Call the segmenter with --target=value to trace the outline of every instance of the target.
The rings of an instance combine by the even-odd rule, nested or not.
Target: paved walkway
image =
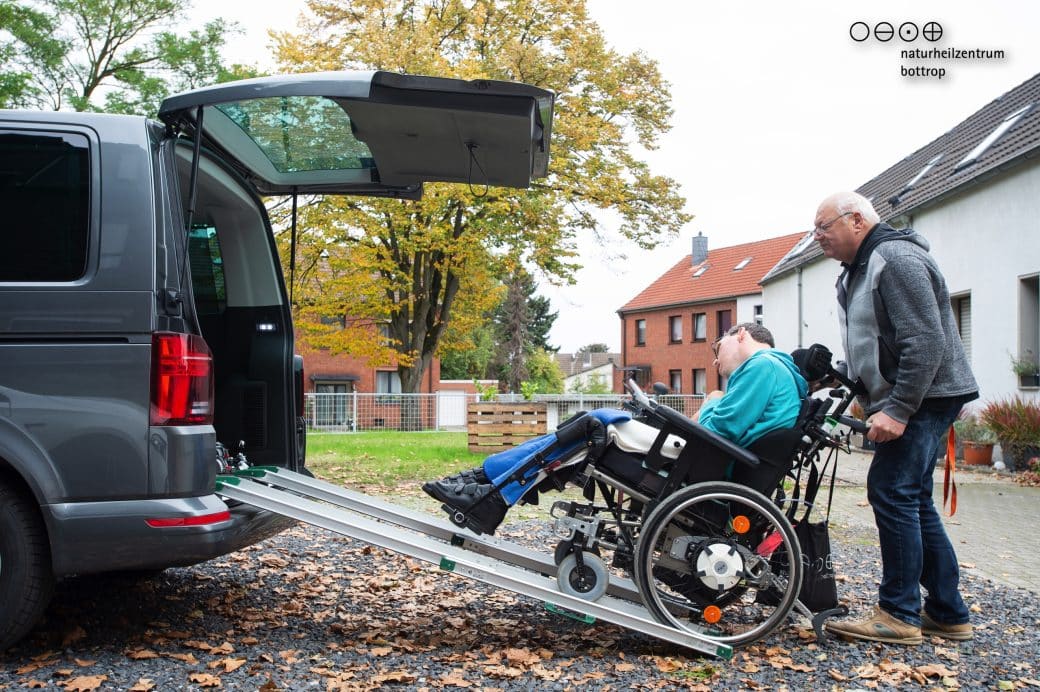
[[[1016,484],[1006,475],[974,470],[959,469],[955,476],[958,490],[958,508],[953,518],[942,514],[945,527],[957,552],[962,572],[980,575],[1001,583],[1040,593],[1040,488],[1023,487]],[[866,500],[866,475],[871,457],[868,453],[854,452],[839,457],[837,479],[832,510],[833,531],[840,532],[843,527],[869,531],[876,537],[873,513]],[[943,476],[941,461],[935,474],[936,486],[934,494],[937,506],[941,505]]]

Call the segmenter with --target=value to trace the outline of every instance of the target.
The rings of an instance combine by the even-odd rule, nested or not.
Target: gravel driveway
[[[959,645],[936,639],[917,647],[838,643],[822,645],[796,626],[785,627],[758,644],[738,650],[731,662],[707,658],[607,625],[589,626],[546,612],[539,603],[447,574],[434,567],[302,525],[246,551],[191,568],[167,570],[155,576],[78,578],[61,583],[46,620],[23,644],[0,657],[0,689],[133,690],[229,689],[268,690],[479,687],[486,689],[564,690],[590,685],[598,689],[829,689],[842,690],[916,688],[1010,689],[1040,685],[1040,613],[1035,594],[967,575],[963,585],[976,627],[976,641]],[[856,613],[872,605],[880,566],[871,534],[849,526],[836,532],[834,548],[841,596]],[[545,521],[524,520],[505,525],[506,537],[547,542]]]

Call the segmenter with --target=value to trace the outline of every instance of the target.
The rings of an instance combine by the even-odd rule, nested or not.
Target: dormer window
[[[954,174],[972,165],[995,143],[1032,109],[1035,104],[1031,103],[1009,115],[984,139],[966,156],[958,163],[954,170]]]
[[[942,152],[932,158],[922,169],[917,175],[906,184],[904,191],[907,191],[915,185],[942,159],[943,155]]]

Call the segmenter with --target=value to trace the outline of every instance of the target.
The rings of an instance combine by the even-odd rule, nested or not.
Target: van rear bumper
[[[156,569],[194,564],[230,553],[274,535],[293,525],[294,520],[246,505],[236,504],[230,507],[214,494],[192,498],[68,503],[46,505],[42,507],[51,541],[54,573],[58,576],[125,570]],[[231,517],[200,525],[152,527],[146,520],[182,518],[198,520],[229,511]]]

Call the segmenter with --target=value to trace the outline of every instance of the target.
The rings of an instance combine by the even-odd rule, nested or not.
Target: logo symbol
[[[925,39],[931,42],[936,42],[943,36],[943,28],[938,22],[930,21],[923,26],[922,34]]]
[[[904,22],[899,28],[899,34],[901,39],[905,42],[912,42],[917,39],[919,32],[917,25],[912,22]]]
[[[879,22],[874,28],[874,35],[877,40],[883,42],[887,42],[893,38],[895,31],[892,25],[887,22]]]
[[[850,26],[849,32],[852,39],[857,42],[861,42],[870,37],[870,28],[867,23],[861,21],[857,21]]]

